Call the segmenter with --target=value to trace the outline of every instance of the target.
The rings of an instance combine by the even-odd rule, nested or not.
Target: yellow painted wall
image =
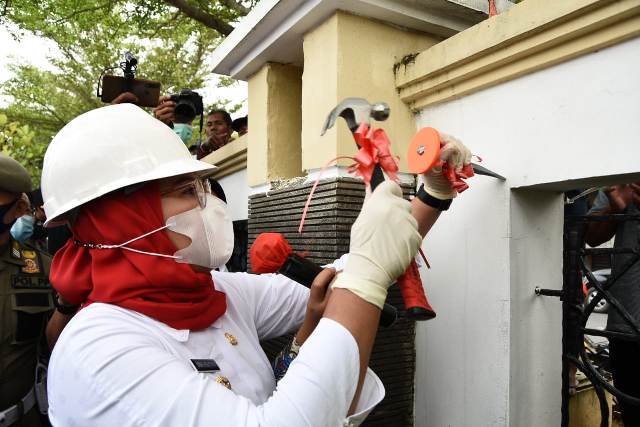
[[[268,64],[260,68],[262,69],[248,79],[248,113],[251,121],[250,130],[247,135],[248,139],[247,158],[248,182],[249,186],[259,185],[267,182],[268,168],[267,158],[268,142],[268,92],[267,77],[269,70]]]
[[[268,162],[269,168],[268,179],[272,180],[300,176],[302,172],[301,165],[301,110],[302,70],[298,67],[279,64],[269,64],[270,70],[267,77],[267,81],[269,88],[269,101],[268,105],[269,111]]]
[[[248,134],[247,164],[248,172],[248,184],[252,186],[264,184],[276,179],[289,178],[301,175],[301,146],[300,142],[301,128],[301,81],[302,70],[298,67],[280,64],[267,63],[259,71],[248,79],[250,130]]]
[[[376,126],[385,128],[392,142],[392,152],[400,157],[401,170],[406,171],[406,149],[416,129],[412,113],[399,97],[395,88],[394,65],[408,54],[422,51],[442,40],[433,35],[406,30],[342,12],[338,12],[304,38],[304,69],[302,95],[302,168],[306,170],[320,167],[327,161],[338,156],[353,156],[356,152],[355,143],[343,120],[321,138],[320,131],[327,115],[336,104],[346,97],[363,97],[371,102],[384,101],[391,106],[391,117],[385,122],[377,122]],[[340,163],[344,165],[353,163],[347,160]]]
[[[334,15],[310,33],[306,34],[303,41],[304,57],[304,64],[302,92],[302,168],[306,170],[321,167],[323,163],[337,156],[336,130],[332,129],[322,137],[319,136],[326,117],[338,101],[338,78],[345,78],[338,75],[339,66],[338,47],[338,16]]]

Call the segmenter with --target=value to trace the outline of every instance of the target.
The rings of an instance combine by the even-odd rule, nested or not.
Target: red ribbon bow
[[[442,166],[442,172],[451,184],[453,188],[457,193],[461,193],[466,190],[470,186],[463,180],[474,176],[474,171],[472,165],[468,164],[464,165],[460,171],[455,171],[455,169],[450,167],[448,162],[444,162]]]
[[[370,184],[376,163],[379,164],[388,177],[396,182],[399,181],[397,174],[399,169],[397,159],[391,154],[390,147],[390,142],[384,130],[380,129],[371,129],[367,123],[361,123],[354,135],[355,140],[360,148],[357,154],[353,158],[344,156],[338,157],[329,161],[320,169],[320,173],[314,183],[307,199],[302,215],[298,230],[301,234],[312,197],[319,182],[323,171],[338,160],[346,158],[352,159],[357,162],[349,168],[349,173],[354,173],[362,177],[366,186],[370,188]]]
[[[376,164],[379,164],[388,177],[394,181],[398,181],[397,173],[399,169],[397,159],[391,154],[390,147],[390,142],[386,134],[383,129],[373,129],[366,123],[361,123],[354,135],[355,140],[360,148],[358,152],[355,156],[356,164],[351,167],[349,172],[353,172],[362,177],[367,186],[369,186],[373,173]]]

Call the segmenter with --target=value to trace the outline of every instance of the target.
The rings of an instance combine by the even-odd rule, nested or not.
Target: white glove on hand
[[[398,185],[390,180],[380,184],[365,203],[351,230],[350,252],[345,268],[335,281],[333,287],[348,289],[363,299],[380,308],[384,305],[388,288],[395,279],[404,272],[419,249],[422,239],[418,231],[418,225],[411,213],[411,204],[402,198],[402,191]]]
[[[470,163],[472,155],[470,151],[462,142],[451,136],[440,132],[441,146],[440,160],[443,162],[448,162],[449,166],[459,173],[463,166]],[[424,184],[425,191],[434,197],[442,200],[451,199],[457,196],[457,192],[454,190],[449,181],[442,172],[442,165],[437,165],[430,169],[427,173],[423,174]]]

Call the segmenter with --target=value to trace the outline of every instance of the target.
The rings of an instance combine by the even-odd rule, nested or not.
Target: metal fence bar
[[[640,221],[640,215],[616,214],[615,215],[581,216],[569,216],[565,218],[563,281],[563,289],[561,295],[563,303],[563,359],[562,382],[562,426],[567,427],[569,422],[568,408],[569,400],[569,374],[568,367],[571,362],[591,381],[600,403],[601,426],[608,426],[609,411],[604,389],[621,401],[634,405],[640,405],[640,397],[631,396],[622,392],[609,383],[607,379],[598,371],[589,358],[584,343],[585,335],[600,336],[607,338],[615,338],[633,341],[640,341],[640,323],[632,317],[615,297],[609,291],[616,283],[635,263],[640,261],[640,254],[637,250],[628,248],[605,248],[583,249],[585,228],[589,222],[602,221]],[[603,298],[609,302],[611,309],[618,311],[629,326],[633,329],[634,333],[625,333],[603,330],[595,330],[586,327],[587,322],[596,305]],[[625,254],[635,255],[604,284],[600,284],[584,262],[584,256],[602,254],[616,255]],[[590,303],[581,309],[581,274],[586,276],[591,286],[596,287],[597,293]]]
[[[579,261],[580,253],[584,239],[584,224],[575,222],[565,223],[564,236],[563,272],[562,309],[563,313],[562,322],[562,387],[561,426],[569,427],[570,371],[570,365],[572,361],[578,358],[580,344],[578,340],[578,336],[581,313],[574,308],[582,302],[581,293],[581,281]]]

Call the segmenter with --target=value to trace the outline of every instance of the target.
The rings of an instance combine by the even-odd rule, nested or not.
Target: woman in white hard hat
[[[101,108],[81,115],[64,127],[52,141],[44,159],[42,187],[47,224],[69,223],[74,237],[57,253],[52,266],[51,282],[67,303],[84,305],[59,336],[51,358],[48,381],[49,413],[53,425],[108,426],[319,426],[358,425],[384,394],[383,386],[367,365],[388,286],[406,268],[422,241],[408,201],[402,200],[400,188],[392,182],[380,186],[367,201],[352,231],[350,257],[334,284],[323,317],[276,388],[270,365],[259,345],[259,340],[289,332],[302,322],[309,291],[281,276],[210,272],[229,258],[234,241],[225,205],[210,194],[202,178],[211,173],[213,166],[192,159],[186,147],[172,130],[134,106],[126,104]],[[334,276],[328,269],[318,278],[319,287]]]

